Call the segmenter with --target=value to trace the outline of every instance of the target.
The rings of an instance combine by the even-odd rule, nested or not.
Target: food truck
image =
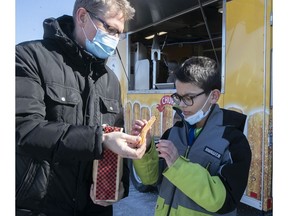
[[[203,55],[213,58],[221,65],[222,81],[222,87],[219,105],[224,108],[244,113],[247,117],[245,132],[250,144],[252,152],[252,159],[247,188],[240,201],[265,213],[272,209],[272,138],[273,134],[272,115],[273,108],[272,87],[272,39],[273,25],[272,0],[166,0],[130,0],[131,4],[136,10],[135,18],[126,26],[127,34],[126,38],[119,43],[116,53],[107,60],[107,69],[115,72],[122,85],[122,97],[125,115],[125,132],[131,131],[131,125],[135,119],[148,119],[152,116],[156,116],[157,120],[151,129],[152,133],[157,138],[168,128],[172,126],[176,118],[175,112],[172,108],[173,102],[170,96],[175,90],[173,79],[173,73],[181,64],[184,60],[194,55]],[[150,190],[152,186],[143,185],[137,175],[131,162],[131,179],[137,190],[144,192]]]

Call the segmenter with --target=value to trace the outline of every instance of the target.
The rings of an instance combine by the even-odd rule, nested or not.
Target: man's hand
[[[139,136],[142,130],[147,123],[148,122],[145,118],[144,120],[136,120],[133,126],[132,127],[131,134],[137,136]],[[146,143],[146,149],[149,149],[151,144],[152,138],[150,131],[150,129],[147,133],[146,138],[145,136],[146,142],[143,143]]]
[[[145,154],[145,149],[146,151],[145,145],[142,146],[140,145],[141,137],[137,136],[129,135],[125,133],[119,132],[112,132],[104,134],[103,135],[103,144],[104,148],[108,149],[124,158],[139,159]]]
[[[101,200],[97,201],[95,200],[96,194],[96,186],[95,188],[93,183],[91,186],[90,191],[90,197],[92,200],[94,204],[96,204],[106,207],[113,204],[113,203],[117,202],[123,198],[124,196],[124,189],[123,182],[120,182],[118,193],[118,197],[117,200],[113,201],[104,201],[106,200],[100,201]]]

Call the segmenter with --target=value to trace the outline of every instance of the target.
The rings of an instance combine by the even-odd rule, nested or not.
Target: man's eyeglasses
[[[88,10],[86,9],[87,12],[95,19],[99,21],[103,24],[103,26],[109,35],[119,38],[119,40],[121,40],[125,38],[125,33],[121,33],[120,31],[109,25],[102,19],[97,16]]]
[[[180,103],[182,100],[184,104],[188,106],[192,106],[194,103],[194,98],[196,98],[196,97],[201,95],[205,93],[205,91],[204,91],[200,93],[192,96],[191,95],[187,95],[181,96],[179,94],[175,93],[171,95],[171,97],[173,100],[175,104],[180,105]]]

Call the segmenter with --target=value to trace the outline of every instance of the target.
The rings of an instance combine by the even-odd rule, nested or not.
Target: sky
[[[42,39],[43,35],[43,29],[42,24],[45,18],[54,17],[56,18],[65,14],[72,15],[73,8],[75,0],[16,0],[15,10],[16,16],[16,27],[15,31],[16,35],[15,40],[16,44],[27,40]]]

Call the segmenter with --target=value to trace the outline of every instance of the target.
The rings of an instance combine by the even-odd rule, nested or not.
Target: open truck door
[[[165,130],[171,127],[176,119],[170,95],[175,92],[173,77],[173,70],[177,69],[186,58],[195,55],[203,55],[215,59],[222,67],[222,89],[219,104],[223,108],[235,110],[247,115],[245,133],[249,141],[252,151],[252,160],[247,188],[242,198],[242,202],[261,211],[266,212],[272,209],[272,112],[273,108],[272,91],[272,68],[271,64],[272,52],[272,0],[232,0],[228,1],[224,0],[145,0],[130,0],[131,4],[136,10],[135,18],[126,26],[127,32],[127,38],[119,43],[117,54],[108,59],[107,66],[117,74],[122,85],[122,95],[125,112],[125,129],[128,134],[135,119],[149,119],[153,114],[157,119],[152,128],[152,133],[159,138]],[[136,188],[141,191],[152,190],[155,186],[148,185],[144,186],[131,165],[131,178]]]

